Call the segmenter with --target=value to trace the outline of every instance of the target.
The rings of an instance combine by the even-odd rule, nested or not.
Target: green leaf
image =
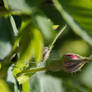
[[[18,14],[23,13],[28,14],[32,13],[32,10],[33,12],[37,10],[38,6],[39,7],[43,0],[38,0],[40,1],[34,0],[4,0],[4,3],[7,9],[8,9],[12,12],[16,14]]]
[[[82,83],[88,87],[92,88],[92,77],[91,79],[92,73],[92,64],[91,64],[87,66],[84,72],[81,73],[80,79]]]
[[[42,60],[42,56],[43,52],[42,54],[43,48],[43,41],[42,36],[40,32],[37,28],[34,28],[33,33],[34,37],[33,41],[34,53],[35,58],[37,62],[41,61]]]
[[[0,80],[0,91],[3,92],[10,92],[10,91],[6,83],[4,82],[6,81]]]
[[[55,30],[53,28],[53,24],[49,18],[45,16],[45,14],[43,12],[39,11],[33,14],[33,21],[35,24],[40,30],[47,44],[52,42],[56,34]]]
[[[31,77],[30,80],[30,92],[64,92],[64,90],[62,86],[62,80],[58,78],[53,77],[49,75],[47,75],[43,73],[37,73]]]
[[[9,16],[11,25],[13,30],[13,37],[16,37],[18,34],[18,30],[16,26],[15,20],[14,20],[13,16]]]
[[[23,92],[29,92],[29,80],[28,80],[22,84],[22,86]]]
[[[80,83],[75,80],[77,79],[73,80],[71,80],[67,79],[69,80],[65,80],[63,81],[64,91],[67,92],[92,92],[90,91],[86,88],[82,86],[81,85]]]
[[[92,26],[91,26],[92,24],[92,20],[91,22],[92,18],[92,12],[91,14],[92,8],[92,1],[90,0],[85,1],[87,0],[53,0],[54,3],[56,7],[65,20],[72,29],[86,41],[90,44],[92,45],[92,33],[91,29],[92,31]]]
[[[7,56],[8,56],[11,51],[12,48],[11,43],[12,33],[11,35],[12,30],[9,25],[9,20],[2,17],[0,17],[0,59],[2,60]]]
[[[29,23],[26,27],[25,26],[23,30],[21,30],[20,34],[21,32],[20,37],[19,48],[19,52],[20,56],[16,64],[16,67],[14,69],[14,73],[15,75],[23,70],[24,67],[26,67],[26,64],[29,63],[30,60],[34,57],[36,61],[36,62],[40,62],[42,58],[43,43],[42,37],[39,30],[35,28],[33,24],[31,23]]]
[[[18,86],[17,82],[13,74],[13,70],[12,72],[14,66],[12,64],[8,69],[7,73],[7,77],[6,80],[8,84],[10,89],[11,89],[12,92],[20,92]]]
[[[36,74],[34,75],[30,78],[30,91],[28,92],[41,92],[40,81],[37,75]]]

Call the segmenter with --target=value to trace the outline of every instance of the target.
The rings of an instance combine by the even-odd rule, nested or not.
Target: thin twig
[[[63,28],[63,29],[60,30],[60,31],[55,38],[52,43],[49,49],[48,48],[48,52],[47,52],[43,61],[45,62],[48,58],[50,54],[50,53],[52,50],[56,41],[66,28],[67,26],[66,24]]]

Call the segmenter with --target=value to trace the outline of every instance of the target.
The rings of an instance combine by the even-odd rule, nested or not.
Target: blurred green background
[[[23,52],[24,56],[25,57],[27,58],[24,60],[25,66],[30,60],[30,55],[34,54],[32,53],[24,53],[30,50],[28,49],[33,50],[35,54],[34,56],[38,61],[34,63],[36,63],[40,60],[41,61],[40,55],[41,56],[42,55],[43,43],[45,48],[45,45],[49,47],[57,34],[64,26],[66,23],[67,27],[57,40],[54,45],[54,47],[52,51],[51,52],[51,59],[59,60],[60,57],[67,53],[73,53],[78,54],[85,57],[89,57],[92,53],[92,4],[92,0],[0,0],[0,61],[4,61],[6,58],[10,53],[12,49],[11,49],[14,44],[14,41],[18,32],[20,32],[22,23],[26,24],[22,27],[24,27],[23,32],[25,32],[22,36],[23,39],[20,42],[19,46],[20,48],[18,54]],[[22,88],[23,88],[23,92],[27,92],[30,88],[30,92],[92,92],[92,77],[91,79],[92,73],[92,64],[91,62],[84,65],[82,69],[80,71],[72,73],[68,73],[63,71],[63,70],[56,72],[48,71],[38,72],[31,76],[33,74],[30,74],[29,88],[28,90],[28,84],[27,87],[24,83],[24,88],[23,87],[22,84],[20,85],[14,76],[13,71],[13,66],[11,63],[8,67],[8,62],[2,62],[2,67],[0,73],[0,78],[5,77],[2,79],[0,79],[0,92],[21,92]],[[52,28],[56,25],[60,26],[55,30]],[[18,68],[22,67],[19,63]],[[15,65],[16,60],[12,63]],[[24,65],[22,68],[25,70]],[[34,32],[31,35],[30,32]],[[26,63],[26,59],[29,61]],[[31,43],[31,39],[32,41],[34,43]],[[39,46],[39,48],[36,47]],[[16,58],[19,59],[19,57]]]

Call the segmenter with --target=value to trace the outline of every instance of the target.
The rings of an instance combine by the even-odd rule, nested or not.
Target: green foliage
[[[31,87],[30,88],[30,92],[32,91],[33,92],[64,92],[64,90],[62,84],[62,80],[58,78],[53,77],[49,75],[47,75],[44,73],[36,73],[36,75],[35,73],[31,79],[30,77],[30,83]]]
[[[10,92],[7,85],[6,84],[3,80],[0,80],[0,86],[1,90],[0,91],[3,92],[7,92],[5,91]]]
[[[55,36],[55,31],[53,31],[53,24],[51,20],[45,16],[43,12],[39,11],[34,14],[33,15],[33,20],[37,26],[40,30],[43,35],[44,39],[45,39],[46,43],[51,43]],[[48,40],[49,39],[51,40]]]
[[[19,31],[21,31],[20,34],[20,38],[18,50],[19,52],[19,56],[20,56],[16,64],[16,66],[14,70],[14,74],[16,75],[17,73],[21,72],[26,65],[31,59],[33,57],[35,57],[36,62],[41,61],[42,56],[43,42],[42,37],[38,29],[34,27],[34,24],[33,26],[30,22],[29,24],[25,26],[22,30]]]
[[[5,18],[1,17],[0,18],[0,40],[1,38],[0,43],[0,59],[2,60],[7,56],[8,56],[11,51],[12,47],[11,43],[12,35],[11,33],[12,31],[11,27],[9,25],[9,20]],[[3,26],[3,24],[4,24],[4,25]]]
[[[39,6],[43,0],[38,0],[40,1],[34,0],[15,0],[17,1],[13,0],[4,0],[5,7],[12,12],[16,14],[19,13],[19,14],[22,13],[30,14],[35,11],[36,11]]]
[[[91,70],[92,68],[92,64],[89,62],[92,62],[91,50],[92,48],[92,20],[92,11],[91,13],[92,7],[92,1],[90,0],[0,0],[0,89],[1,87],[0,92],[92,92],[92,80],[91,76],[92,74]],[[67,53],[76,53],[71,55],[74,57],[67,57],[71,54],[65,54]],[[62,58],[64,55],[68,55],[64,59]],[[76,55],[77,55],[81,58],[76,59]]]
[[[88,0],[87,1],[85,0],[69,0],[71,1],[65,0],[53,0],[54,3],[56,7],[59,11],[62,16],[74,31],[79,35],[86,41],[90,43],[88,44],[92,44],[92,37],[91,39],[92,34],[91,29],[92,31],[91,26],[92,23],[91,20],[92,13],[90,12],[92,8],[92,1]]]

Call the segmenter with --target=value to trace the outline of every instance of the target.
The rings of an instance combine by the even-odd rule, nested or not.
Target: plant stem
[[[43,61],[45,62],[48,58],[52,49],[53,49],[54,45],[56,41],[65,29],[66,29],[67,25],[66,24],[63,28],[63,30],[62,28],[58,34],[57,34],[55,38],[51,44],[50,48],[48,50],[48,52],[47,52]]]
[[[23,71],[20,73],[18,74],[20,75],[24,73],[32,73],[40,71],[43,71],[47,69],[49,67],[45,66],[43,67],[35,68],[31,68]]]
[[[47,70],[49,66],[42,66],[44,67],[32,68],[28,69],[21,71],[23,72],[18,73],[17,78],[21,76],[23,74],[24,75],[28,73],[33,73],[46,70],[46,68]],[[47,53],[45,54],[47,54],[45,59],[42,61],[46,61],[48,58],[52,49],[53,49],[55,43],[58,38],[61,34],[66,28],[68,26],[65,25],[61,31],[60,29],[60,31],[55,38],[51,44],[49,49]]]
[[[88,63],[92,62],[92,57],[87,57],[86,60]]]

